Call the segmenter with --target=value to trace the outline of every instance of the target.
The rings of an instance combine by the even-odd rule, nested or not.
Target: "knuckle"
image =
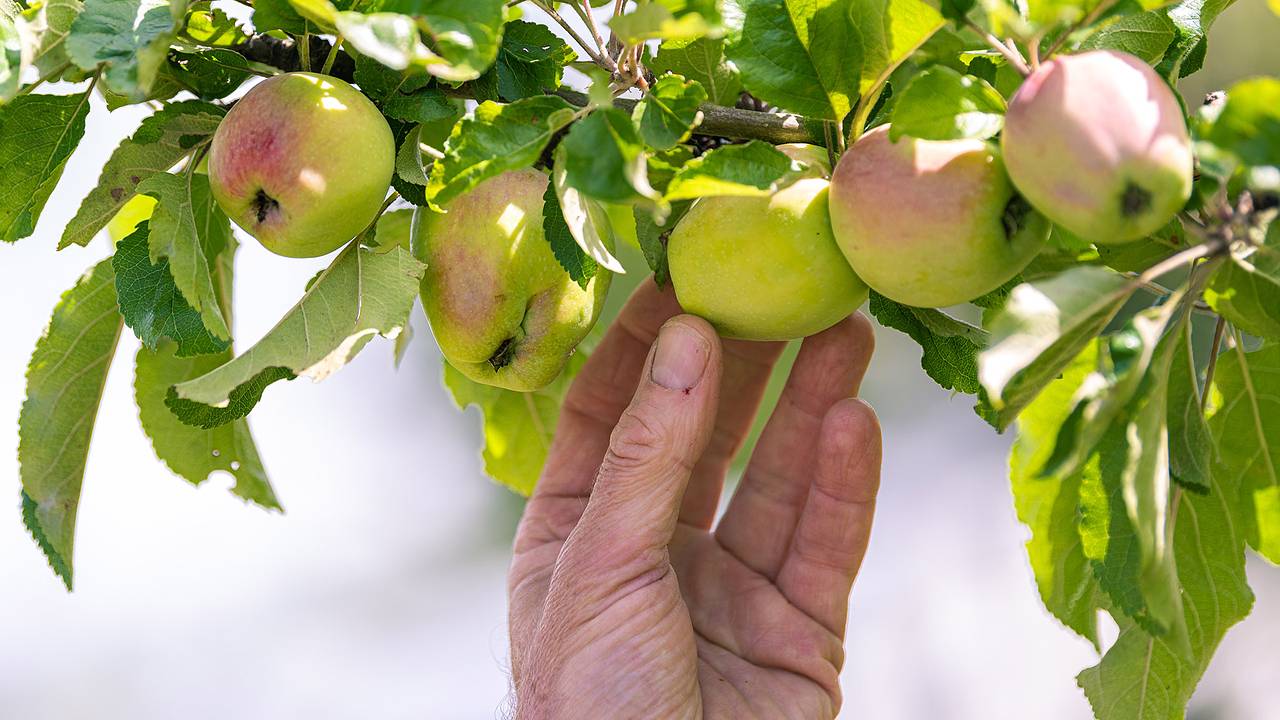
[[[651,466],[667,453],[666,433],[661,426],[641,410],[629,408],[621,417],[613,432],[602,472],[606,470],[626,472]]]

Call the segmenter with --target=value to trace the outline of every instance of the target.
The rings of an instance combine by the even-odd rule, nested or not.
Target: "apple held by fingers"
[[[819,155],[800,148],[781,148],[795,159],[812,161],[808,175],[768,197],[707,197],[697,200],[673,231],[668,241],[668,259],[672,284],[683,309],[706,319],[725,337],[754,340],[791,340],[821,332],[851,314],[866,300],[868,289],[849,267],[833,238],[828,211],[829,182],[820,175],[825,171],[825,150]]]
[[[211,190],[217,202],[236,224],[259,240],[268,250],[287,257],[317,257],[331,252],[353,238],[373,221],[386,197],[394,166],[395,147],[391,130],[375,105],[351,85],[329,76],[298,72],[275,76],[256,85],[232,108],[216,130],[208,157]]]
[[[534,391],[553,381],[600,316],[612,275],[601,267],[583,289],[558,263],[543,233],[543,204],[549,178],[534,168],[507,172],[484,181],[446,205],[444,214],[418,207],[414,220],[413,253],[428,265],[421,283],[421,300],[442,354],[454,367],[473,381],[522,392]]]
[[[1103,244],[1127,243],[1145,237],[1165,225],[1184,205],[1192,192],[1193,153],[1181,106],[1166,82],[1148,65],[1130,54],[1104,50],[1054,58],[1040,67],[1022,85],[1008,107],[1001,143],[1008,172],[1017,189],[1053,222],[1090,241]]]
[[[856,273],[873,289],[892,300],[915,307],[943,307],[968,301],[994,290],[1020,272],[1043,247],[1051,225],[1016,194],[1003,169],[998,149],[983,140],[928,141],[905,137],[892,142],[887,124],[865,133],[842,157],[832,177],[831,217],[835,237]]]

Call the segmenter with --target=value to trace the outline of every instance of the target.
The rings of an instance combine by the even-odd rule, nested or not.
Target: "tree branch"
[[[757,139],[774,144],[800,142],[823,146],[827,145],[824,121],[797,115],[739,109],[707,103],[700,106],[704,121],[695,129],[696,134],[743,140]],[[247,59],[289,72],[301,69],[297,44],[292,40],[257,34],[233,49]],[[349,82],[354,80],[355,64],[349,55],[341,52],[337,53],[330,75]],[[322,38],[310,36],[310,57],[324,57],[331,49],[330,43]],[[585,94],[562,87],[556,94],[579,107],[585,106],[589,100]],[[455,89],[444,88],[451,96],[474,99],[475,95],[470,86],[465,83]],[[638,101],[630,99],[615,99],[615,106],[630,111]]]

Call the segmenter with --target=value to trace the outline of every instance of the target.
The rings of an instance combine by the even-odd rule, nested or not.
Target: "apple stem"
[[[1004,57],[1009,64],[1024,77],[1030,76],[1031,71],[1015,44],[1011,41],[1005,42],[998,39],[995,35],[976,24],[972,19],[965,17],[964,25],[976,33],[991,47]]]

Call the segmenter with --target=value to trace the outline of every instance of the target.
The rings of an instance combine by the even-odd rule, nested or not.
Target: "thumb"
[[[664,550],[674,531],[680,506],[692,469],[706,446],[715,424],[721,366],[721,346],[715,331],[702,319],[682,314],[668,321],[662,328],[648,358],[633,400],[616,425],[585,511],[574,534],[580,536],[577,542],[600,560],[611,556],[615,562],[649,550]]]

